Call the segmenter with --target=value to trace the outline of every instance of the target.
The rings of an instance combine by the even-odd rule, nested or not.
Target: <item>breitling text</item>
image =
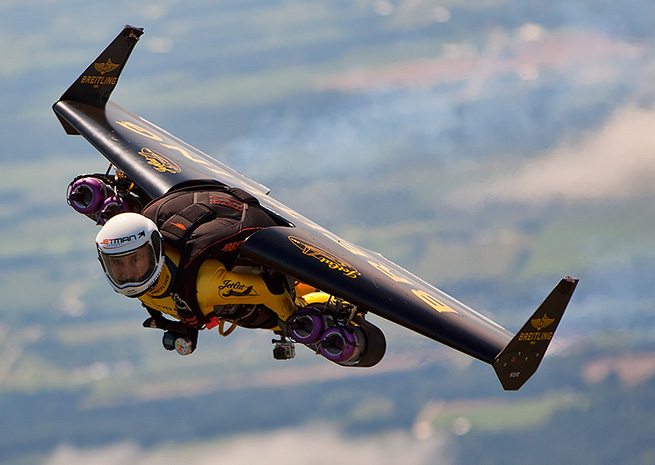
[[[116,85],[118,78],[114,77],[92,76],[86,75],[81,78],[81,84],[100,85]]]
[[[538,332],[523,332],[525,333],[520,333],[519,337],[519,341],[533,342],[540,341],[549,341],[552,339],[554,332],[546,332],[542,333]]]

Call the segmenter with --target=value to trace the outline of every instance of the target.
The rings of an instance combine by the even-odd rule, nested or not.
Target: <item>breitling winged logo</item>
[[[113,71],[121,65],[117,64],[116,64],[111,61],[111,57],[104,63],[94,63],[94,68],[102,75],[103,75],[112,71]]]
[[[547,317],[547,314],[543,314],[545,315],[541,318],[531,319],[531,324],[535,329],[540,330],[548,326],[553,323],[555,319]]]

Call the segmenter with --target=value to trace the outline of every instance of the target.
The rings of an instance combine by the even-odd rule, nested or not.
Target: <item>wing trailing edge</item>
[[[520,330],[498,355],[492,365],[502,385],[505,390],[518,390],[538,369],[579,280],[569,277],[562,279]]]
[[[94,108],[103,109],[116,85],[119,77],[134,47],[143,33],[143,29],[126,25],[116,38],[109,45],[70,86],[58,101],[70,101],[88,105]],[[71,135],[77,135],[80,133],[63,119],[59,118],[67,133]]]

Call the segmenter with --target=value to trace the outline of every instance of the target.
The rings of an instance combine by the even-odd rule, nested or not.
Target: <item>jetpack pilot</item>
[[[250,328],[276,329],[280,323],[286,321],[298,309],[282,277],[274,274],[256,274],[234,271],[232,267],[238,255],[238,249],[248,235],[275,223],[252,196],[238,189],[175,192],[152,202],[140,213],[121,213],[109,219],[97,235],[96,240],[98,256],[110,285],[117,292],[132,298],[138,298],[151,316],[143,326],[166,330],[163,341],[165,348],[186,355],[196,349],[198,329],[219,325],[222,335],[225,321],[232,323],[228,333],[237,325]]]

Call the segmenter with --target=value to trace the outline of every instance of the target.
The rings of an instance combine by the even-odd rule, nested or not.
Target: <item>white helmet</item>
[[[157,280],[164,266],[165,260],[162,237],[153,221],[137,213],[123,213],[110,218],[102,228],[96,237],[96,244],[99,258],[108,280],[115,291],[129,297],[138,297],[146,292]]]

